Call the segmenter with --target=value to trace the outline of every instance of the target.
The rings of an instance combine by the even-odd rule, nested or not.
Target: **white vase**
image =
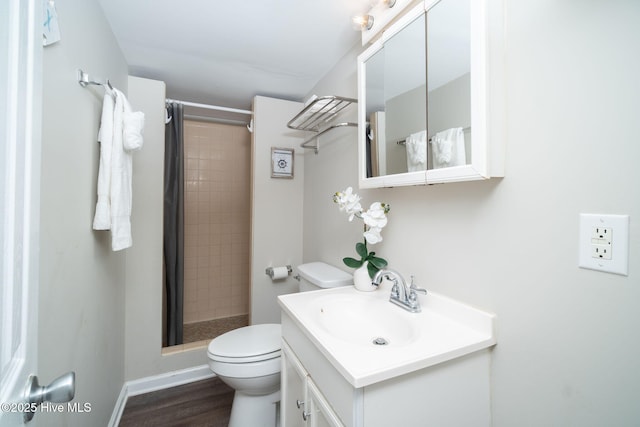
[[[363,265],[354,271],[353,278],[354,285],[357,290],[367,292],[376,290],[378,286],[372,285],[372,281],[369,275],[367,267],[369,262],[367,260]]]

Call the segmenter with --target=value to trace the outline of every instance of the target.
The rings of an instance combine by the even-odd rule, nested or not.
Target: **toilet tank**
[[[313,262],[299,265],[297,269],[300,277],[299,290],[301,292],[352,285],[353,283],[353,276],[331,265],[321,262]]]

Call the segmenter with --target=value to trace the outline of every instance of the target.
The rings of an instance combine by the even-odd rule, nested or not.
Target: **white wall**
[[[351,271],[341,261],[345,256],[356,257],[355,244],[362,240],[362,223],[348,222],[346,215],[338,210],[332,199],[334,193],[351,185],[358,192],[357,141],[357,127],[330,130],[323,139],[317,156],[312,150],[305,151],[304,208],[304,223],[303,262],[324,261],[346,271]],[[357,81],[356,56],[362,51],[358,43],[311,92],[319,96],[334,95],[357,98]],[[357,103],[344,110],[345,119],[338,120],[357,122]]]
[[[163,189],[165,110],[165,82],[129,76],[129,87],[128,98],[134,110],[141,111],[145,113],[144,145],[141,151],[135,154],[133,160],[133,204],[132,229],[134,244],[126,252],[125,380],[131,380],[200,365],[207,364],[206,349],[180,346],[171,350],[183,350],[162,355],[162,295],[164,291],[163,278]]]
[[[254,123],[254,132],[252,136],[252,210],[251,299],[250,320],[251,324],[271,323],[280,323],[280,311],[276,301],[278,295],[297,291],[298,282],[290,275],[285,279],[273,281],[265,273],[266,267],[290,265],[295,268],[302,261],[302,227],[303,183],[305,172],[302,149],[298,146],[302,141],[303,133],[286,127],[286,123],[302,110],[302,103],[258,96],[253,99]],[[294,171],[294,179],[271,178],[271,147],[295,148]]]
[[[44,49],[43,66],[43,114],[41,196],[40,285],[38,347],[38,375],[41,384],[47,384],[59,375],[72,370],[76,372],[76,389],[75,402],[90,403],[92,408],[89,414],[50,413],[42,412],[37,415],[38,425],[57,426],[106,425],[123,382],[124,372],[124,351],[125,253],[112,253],[109,233],[92,231],[92,223],[96,199],[96,182],[99,151],[97,136],[102,106],[103,88],[94,86],[83,88],[77,82],[76,69],[81,68],[93,77],[110,79],[114,86],[127,91],[127,65],[97,1],[75,0],[57,0],[56,4],[62,37],[60,42]]]
[[[391,204],[388,227],[382,232],[385,240],[375,249],[404,275],[414,274],[418,284],[498,314],[498,344],[493,352],[492,389],[494,426],[632,426],[640,421],[640,369],[640,341],[637,326],[640,322],[640,256],[640,189],[640,169],[636,166],[640,155],[638,112],[640,108],[640,60],[631,47],[640,45],[640,3],[631,1],[589,2],[575,0],[526,2],[506,0],[506,50],[507,136],[506,177],[492,181],[359,191],[366,204],[378,199]],[[321,260],[340,265],[342,257],[353,255],[353,246],[360,238],[360,224],[349,223],[331,201],[330,194],[349,185],[357,186],[356,131],[322,150],[319,155],[305,154],[304,261]],[[613,275],[578,268],[578,217],[581,212],[627,214],[631,216],[629,277]],[[355,56],[361,49],[357,46],[312,92],[350,96],[356,95]]]

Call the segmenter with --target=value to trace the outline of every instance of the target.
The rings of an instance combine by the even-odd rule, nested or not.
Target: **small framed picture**
[[[292,179],[294,176],[294,150],[289,148],[278,148],[272,147],[271,152],[271,178],[287,178]]]

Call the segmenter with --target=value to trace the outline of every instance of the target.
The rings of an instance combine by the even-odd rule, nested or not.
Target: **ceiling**
[[[130,75],[165,81],[167,88],[167,97],[185,101],[218,105],[235,108],[250,109],[252,98],[258,95],[301,101],[317,83],[360,38],[360,34],[352,28],[351,17],[369,9],[371,0],[180,0],[98,0],[102,7],[127,61]]]

